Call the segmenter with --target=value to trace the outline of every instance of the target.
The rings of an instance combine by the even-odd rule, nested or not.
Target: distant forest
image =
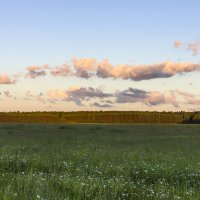
[[[2,112],[0,114],[0,122],[17,122],[40,123],[177,123],[175,124],[186,123],[191,124],[200,123],[200,112],[161,112],[151,112],[143,111],[145,112],[137,111],[81,111],[79,112],[8,112],[10,113]]]

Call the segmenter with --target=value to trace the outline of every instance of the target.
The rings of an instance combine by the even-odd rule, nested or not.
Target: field
[[[0,124],[0,200],[7,200],[15,199],[22,200],[37,199],[46,200],[89,199],[93,200],[98,199],[106,200],[121,199],[161,199],[165,200],[178,199],[184,200],[195,199],[200,199],[200,125],[133,125],[129,124],[115,125],[86,124],[82,125],[42,124],[6,124]]]

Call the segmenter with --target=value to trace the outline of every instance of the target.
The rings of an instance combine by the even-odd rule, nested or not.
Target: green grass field
[[[89,199],[93,200],[98,199],[106,200],[121,199],[161,199],[165,200],[178,199],[184,200],[195,199],[200,199],[200,125],[115,125],[101,125],[97,124],[91,125],[71,125],[5,124],[0,124],[0,200],[7,200],[16,199],[20,200],[39,199],[46,200]]]

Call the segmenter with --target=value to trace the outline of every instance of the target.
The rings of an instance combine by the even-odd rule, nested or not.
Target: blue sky
[[[67,62],[70,63],[71,58],[94,58],[99,62],[106,58],[114,65],[122,64],[124,65],[128,64],[132,66],[145,64],[147,67],[151,64],[161,63],[169,60],[173,62],[182,62],[199,63],[199,55],[193,56],[190,50],[186,50],[188,45],[196,42],[200,37],[200,27],[198,26],[200,17],[199,9],[200,2],[196,0],[185,1],[177,0],[160,1],[156,0],[144,0],[138,1],[134,0],[104,1],[87,0],[83,1],[79,0],[70,1],[62,0],[52,1],[42,0],[18,1],[10,0],[4,1],[0,1],[0,74],[7,74],[10,76],[19,72],[25,75],[27,66],[40,66],[47,63],[51,68]],[[163,94],[167,91],[176,90],[188,92],[192,93],[196,101],[200,92],[198,91],[199,83],[198,81],[199,73],[196,69],[195,72],[187,73],[183,75],[177,75],[172,77],[138,81],[118,79],[102,79],[98,77],[94,77],[90,79],[85,79],[78,77],[53,77],[49,75],[42,77],[31,79],[23,77],[18,78],[14,84],[0,84],[0,90],[1,94],[0,99],[0,110],[4,110],[9,101],[4,94],[5,90],[10,92],[9,105],[14,110],[68,110],[72,109],[77,110],[113,109],[118,110],[124,109],[143,110],[160,110],[199,109],[197,105],[181,104],[177,107],[162,104],[158,104],[149,106],[149,102],[143,104],[136,102],[132,99],[129,103],[123,103],[119,104],[112,100],[114,107],[104,107],[98,108],[91,106],[93,102],[87,101],[84,105],[80,106],[70,99],[66,101],[61,99],[55,104],[49,105],[46,94],[50,90],[64,90],[69,95],[69,88],[73,86],[84,87],[92,87],[97,88],[102,87],[107,92],[115,94],[117,90],[126,90],[130,87],[139,89],[145,91],[158,91]],[[36,95],[42,92],[45,103],[40,102],[38,106],[37,100],[24,100],[24,95],[28,90]],[[175,41],[181,41],[181,48],[177,49],[172,46]],[[178,98],[187,98],[183,96]],[[105,102],[100,105],[106,105]]]

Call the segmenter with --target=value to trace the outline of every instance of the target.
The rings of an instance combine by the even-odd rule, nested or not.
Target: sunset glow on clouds
[[[48,74],[54,77],[58,77],[58,76],[62,77],[71,76],[75,77],[88,79],[92,77],[100,78],[105,79],[105,78],[120,79],[138,81],[154,79],[159,78],[169,78],[176,75],[186,74],[187,73],[200,71],[200,63],[187,63],[182,62],[178,63],[167,61],[160,63],[145,65],[123,65],[123,64],[115,66],[110,63],[107,59],[99,62],[95,59],[91,58],[80,58],[82,59],[74,58],[71,64],[58,65],[55,67],[50,67],[46,64],[41,66],[31,66],[26,68],[26,72],[23,77],[34,79],[38,77],[47,76]],[[12,81],[8,75],[0,75],[1,80],[0,84],[8,84],[15,83],[16,80]]]
[[[54,83],[61,77],[63,81],[67,81],[70,77],[74,77],[78,80],[82,79],[86,79],[88,83],[88,87],[76,86],[72,85],[66,89],[54,88],[54,84],[49,85],[45,92],[40,92],[40,88],[39,86],[37,94],[32,94],[31,88],[19,95],[16,90],[13,96],[12,91],[6,90],[0,92],[1,101],[6,101],[6,99],[11,99],[17,103],[17,101],[32,101],[37,102],[44,108],[54,110],[55,105],[62,103],[66,103],[70,102],[80,109],[84,107],[92,109],[116,109],[120,108],[122,104],[128,106],[138,103],[150,109],[157,110],[158,107],[162,105],[170,105],[171,110],[182,110],[185,104],[194,107],[200,105],[200,95],[195,94],[176,88],[170,88],[166,91],[150,91],[145,89],[132,87],[128,84],[141,81],[150,82],[155,79],[170,81],[171,77],[179,75],[178,79],[192,72],[199,73],[200,69],[200,64],[196,63],[176,63],[168,61],[156,64],[142,65],[118,65],[114,66],[106,59],[102,61],[98,61],[93,58],[74,58],[67,64],[52,66],[47,64],[39,66],[32,66],[26,67],[20,75],[8,75],[4,74],[0,75],[0,85],[7,85],[11,84],[17,86],[18,82],[26,84],[28,78],[37,84],[38,79],[46,77]],[[110,92],[106,92],[100,87],[92,87],[94,81],[99,79],[103,86],[104,79],[110,79],[113,85],[120,79],[124,81],[124,88],[122,91],[117,89]],[[109,89],[109,85],[104,87]],[[93,82],[91,82],[91,78],[93,78]]]
[[[48,67],[48,65],[45,65],[41,66],[31,66],[26,68],[27,72],[28,71],[26,75],[26,77],[34,79],[35,78],[41,76],[45,76],[46,74],[45,69],[49,68]]]
[[[18,98],[27,101],[38,101],[39,104],[48,105],[53,109],[54,105],[59,104],[62,102],[70,102],[81,108],[90,105],[91,108],[112,109],[118,109],[122,104],[127,105],[138,103],[145,105],[150,108],[154,107],[155,110],[161,105],[171,105],[172,108],[177,109],[182,109],[181,105],[187,105],[198,106],[200,103],[200,96],[178,89],[174,88],[167,91],[149,91],[145,89],[131,87],[127,85],[123,90],[115,90],[111,92],[107,92],[99,87],[92,87],[93,83],[89,81],[92,76],[94,80],[100,79],[101,83],[106,79],[111,79],[112,83],[114,84],[120,79],[124,80],[126,86],[126,81],[129,80],[134,83],[142,80],[148,82],[154,79],[169,79],[174,76],[181,75],[186,75],[192,72],[199,73],[200,69],[200,64],[165,62],[157,64],[143,65],[136,66],[122,65],[113,66],[107,59],[99,62],[93,58],[73,58],[70,64],[57,65],[53,67],[46,64],[39,66],[32,66],[25,68],[24,72],[17,78],[13,79],[8,75],[0,75],[0,85],[14,84],[17,85],[19,81],[26,83],[28,79],[32,79],[37,85],[37,79],[47,76],[54,83],[57,81],[58,77],[62,77],[66,81],[71,77],[75,77],[78,79],[87,79],[89,86],[87,87],[76,86],[72,85],[64,90],[59,88],[53,89],[50,85],[44,93],[40,92],[40,88],[38,88],[38,94],[32,94],[31,90],[25,91],[22,95],[17,94]],[[5,102],[7,98],[17,99],[10,91],[6,90],[1,92],[1,96]],[[109,88],[109,86],[105,86],[105,88]]]
[[[181,14],[177,17],[177,5],[171,1],[164,5],[155,1],[151,9],[142,3],[129,1],[118,3],[114,1],[97,3],[88,2],[84,4],[79,0],[79,4],[63,2],[50,4],[46,1],[37,1],[24,3],[23,13],[19,5],[15,3],[11,15],[5,18],[5,11],[11,8],[8,3],[4,3],[0,9],[1,16],[0,25],[6,28],[0,32],[0,111],[62,110],[66,111],[89,110],[154,110],[161,111],[200,110],[200,104],[200,29],[196,26],[198,17],[191,14],[187,19]],[[198,6],[184,2],[182,9],[183,14],[191,6],[194,11]],[[191,27],[186,34],[178,31],[185,28],[186,24]],[[170,17],[162,8],[171,10]],[[145,11],[148,19],[141,14],[140,10]],[[74,14],[78,8],[79,13]],[[46,13],[54,13],[52,16]]]

